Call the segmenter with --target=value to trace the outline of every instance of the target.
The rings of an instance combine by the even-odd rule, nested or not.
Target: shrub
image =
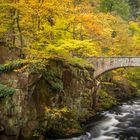
[[[4,64],[0,64],[0,74],[4,73],[5,72],[9,72],[15,69],[17,69],[25,65],[25,64],[27,64],[22,61],[11,61],[8,63]]]
[[[14,88],[10,88],[2,84],[0,84],[0,98],[5,98],[3,97],[9,96],[15,93],[15,89]]]
[[[59,78],[58,77],[55,71],[51,70],[49,70],[45,72],[44,77],[46,81],[50,84],[52,90],[56,92],[62,92],[63,90],[63,83],[61,79]]]

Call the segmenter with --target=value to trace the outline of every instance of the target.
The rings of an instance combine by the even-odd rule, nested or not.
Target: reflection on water
[[[140,140],[140,99],[135,99],[135,100],[125,103],[109,111],[107,111],[103,113],[101,113],[102,118],[98,120],[93,122],[92,121],[88,124],[87,125],[88,132],[86,132],[86,134],[76,138],[66,139],[69,140]]]

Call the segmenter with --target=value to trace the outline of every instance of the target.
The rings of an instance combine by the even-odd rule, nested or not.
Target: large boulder
[[[4,64],[6,61],[10,60],[14,60],[18,58],[19,53],[19,49],[15,48],[10,48],[10,49],[7,47],[5,47],[4,43],[0,42],[0,64]]]
[[[61,61],[50,61],[49,65],[47,65],[46,72],[45,74],[39,73],[31,73],[27,71],[22,72],[18,71],[14,71],[6,73],[0,74],[0,80],[2,84],[7,85],[7,87],[12,87],[16,90],[14,94],[4,97],[0,97],[0,139],[5,140],[13,140],[17,139],[24,140],[32,140],[37,138],[37,136],[43,137],[40,135],[54,136],[54,134],[61,136],[61,135],[64,130],[64,136],[66,133],[67,136],[76,133],[80,133],[77,131],[78,127],[79,120],[83,120],[93,115],[92,108],[92,90],[94,82],[93,75],[94,72],[93,69],[83,68],[66,64]],[[56,108],[61,108],[63,107],[67,107],[69,111],[63,110],[65,116],[59,118],[58,123],[57,121],[49,120],[46,114],[46,108],[50,108],[56,110]],[[62,110],[58,110],[55,115],[59,114],[57,113],[62,113]],[[61,131],[61,127],[59,125],[64,127],[66,129]],[[73,128],[72,124],[75,123]],[[56,125],[58,127],[53,127]]]

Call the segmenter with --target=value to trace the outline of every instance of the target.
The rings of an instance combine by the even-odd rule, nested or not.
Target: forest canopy
[[[10,48],[19,48],[19,57],[23,57],[30,55],[38,55],[43,53],[48,56],[71,57],[78,57],[82,58],[86,56],[105,56],[140,55],[140,22],[139,24],[140,16],[140,0],[62,0],[0,0],[0,40],[6,44]]]

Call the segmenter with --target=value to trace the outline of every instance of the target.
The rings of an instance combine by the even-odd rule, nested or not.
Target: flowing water
[[[97,119],[93,121],[89,121],[91,122],[87,124],[87,130],[86,134],[76,138],[66,139],[69,140],[140,140],[140,99],[136,99],[134,100],[128,101],[127,103],[123,103],[123,104],[109,111],[106,111],[95,117],[99,119]]]

